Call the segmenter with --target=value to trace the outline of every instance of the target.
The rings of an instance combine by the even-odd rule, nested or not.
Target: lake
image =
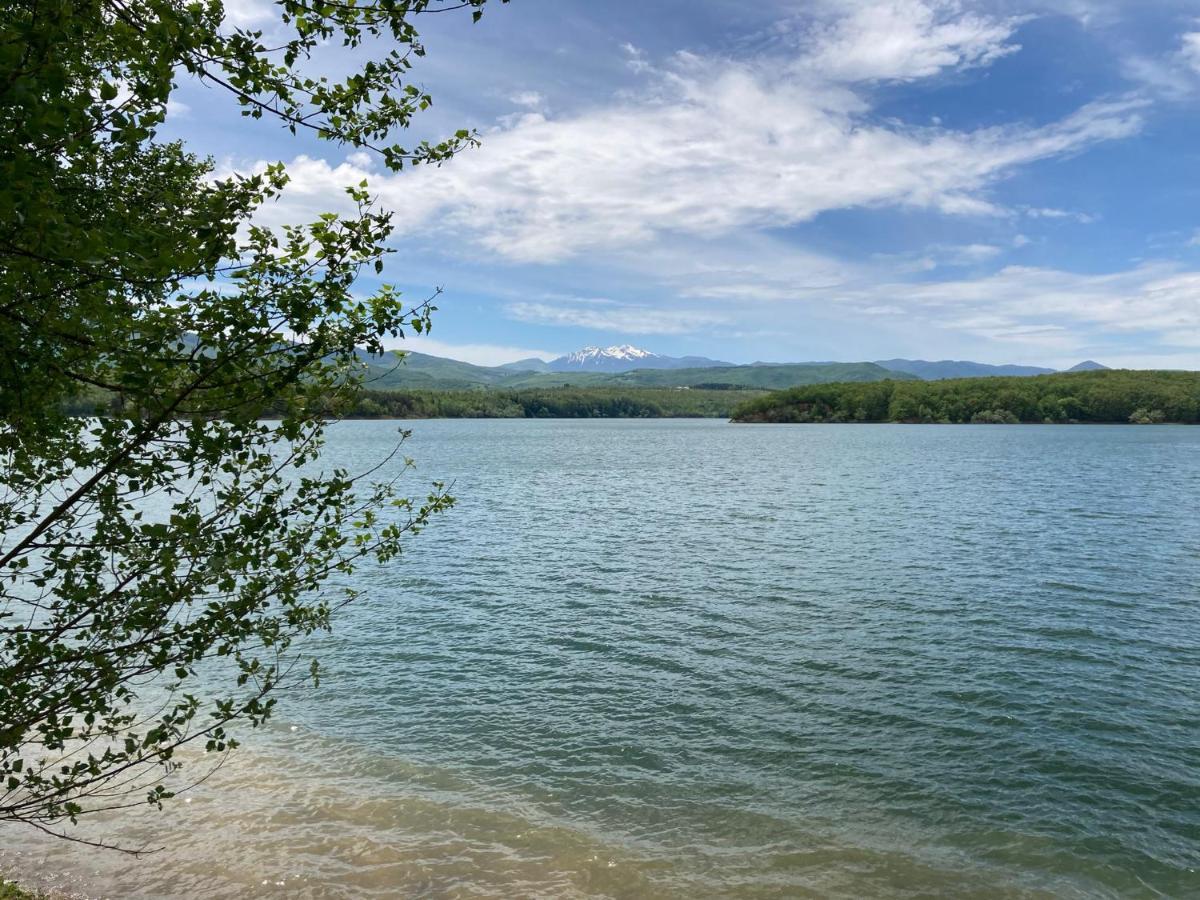
[[[186,802],[87,832],[168,847],[139,861],[6,830],[0,860],[55,887],[117,897],[1070,897],[1200,896],[1200,429],[1163,426],[738,426],[707,420],[450,420],[412,422],[413,493],[435,478],[451,482],[459,505],[410,542],[400,562],[355,576],[367,595],[321,643],[325,673],[320,689],[283,698],[277,718]],[[351,422],[334,427],[329,446],[338,463],[366,467],[393,442],[397,422]]]

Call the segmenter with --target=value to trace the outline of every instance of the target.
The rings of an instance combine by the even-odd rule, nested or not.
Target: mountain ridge
[[[471,389],[510,389],[572,386],[579,387],[700,387],[776,389],[798,385],[844,381],[877,381],[891,378],[904,380],[916,377],[889,371],[872,363],[803,363],[759,366],[706,366],[675,368],[647,368],[618,371],[544,371],[518,370],[508,366],[485,367],[408,350],[399,365],[391,359],[359,353],[359,357],[366,367],[366,386],[373,390],[414,389],[452,390]]]
[[[1031,376],[1043,374],[1051,374],[1057,371],[1053,368],[1007,364],[989,364],[963,360],[931,360],[895,358],[886,360],[874,360],[876,364],[892,371],[900,371],[916,375],[923,380],[938,380],[965,377],[1010,376]]]
[[[672,369],[722,367],[733,367],[731,363],[696,356],[672,357],[627,344],[605,347],[589,346],[546,362],[546,370],[554,372],[622,372],[640,369]]]
[[[758,361],[744,366],[698,357],[668,357],[625,345],[616,348],[587,348],[549,362],[534,357],[498,366],[484,366],[407,350],[402,363],[386,356],[372,357],[361,351],[358,358],[367,366],[367,387],[377,390],[400,389],[427,389],[440,390],[537,388],[570,386],[665,387],[780,388],[837,381],[940,380],[948,378],[1052,374],[1055,370],[1028,366],[1002,366],[954,360],[931,361],[898,359],[854,363],[832,362],[773,363]],[[577,368],[553,369],[554,362],[576,355],[582,361]],[[1077,365],[1090,368],[1101,364],[1088,360]],[[599,367],[585,367],[593,359]],[[604,356],[611,349],[622,353]],[[603,368],[611,363],[617,368]]]

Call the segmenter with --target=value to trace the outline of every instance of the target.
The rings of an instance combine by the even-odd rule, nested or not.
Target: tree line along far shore
[[[495,418],[731,418],[736,422],[820,423],[979,423],[996,424],[1037,423],[1200,423],[1200,372],[1110,370],[1017,377],[994,376],[933,381],[891,380],[804,385],[771,392],[714,383],[689,388],[633,387],[588,387],[421,389],[363,390],[326,410],[331,418],[374,419]],[[93,392],[70,401],[70,413],[91,416],[99,410],[115,412],[104,392]],[[272,418],[278,413],[269,402],[262,415]]]
[[[1023,377],[986,377],[933,381],[888,381],[797,386],[749,400],[733,410],[735,423],[914,423],[973,424],[1065,423],[1200,424],[1200,372],[1175,371],[1104,370]]]

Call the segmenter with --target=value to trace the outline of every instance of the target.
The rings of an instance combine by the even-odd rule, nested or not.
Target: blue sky
[[[299,221],[343,206],[342,188],[365,177],[398,224],[384,278],[415,298],[444,287],[432,335],[405,347],[485,364],[626,341],[671,355],[700,354],[735,362],[874,359],[898,356],[1066,366],[1088,357],[1116,366],[1200,369],[1200,5],[1194,2],[894,0],[656,0],[517,0],[489,8],[478,25],[459,14],[425,17],[427,55],[414,74],[436,99],[413,137],[437,137],[462,126],[480,130],[484,145],[443,166],[392,175],[367,155],[240,118],[222,93],[185,81],[176,93],[167,131],[228,169],[245,171],[282,159],[294,179],[285,198],[263,212],[265,222]],[[273,10],[266,0],[226,0],[233,20],[270,30]],[[321,64],[337,70],[352,62],[331,49]]]

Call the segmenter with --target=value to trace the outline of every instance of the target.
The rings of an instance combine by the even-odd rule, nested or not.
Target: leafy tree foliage
[[[1023,377],[991,377],[924,382],[914,381],[802,386],[768,395],[739,406],[734,415],[735,420],[745,422],[893,422],[1014,424],[1019,423],[1200,423],[1200,372],[1105,370]]]
[[[272,712],[272,691],[298,670],[295,638],[329,626],[331,611],[354,596],[329,582],[365,558],[387,561],[400,552],[400,540],[452,501],[438,485],[419,501],[400,495],[397,484],[326,467],[319,456],[327,413],[355,400],[357,347],[381,353],[384,340],[429,327],[429,302],[408,304],[388,285],[364,300],[350,290],[363,267],[380,271],[391,217],[374,208],[364,183],[349,189],[358,214],[270,231],[253,225],[254,210],[284,188],[288,176],[278,164],[257,175],[213,179],[210,163],[155,137],[178,78],[196,78],[225,91],[244,115],[379,153],[389,167],[442,162],[476,141],[468,132],[407,147],[391,140],[431,99],[406,79],[413,60],[424,52],[414,23],[424,14],[462,8],[478,17],[485,0],[276,0],[278,19],[269,33],[229,26],[219,0],[0,0],[0,818],[55,831],[85,811],[167,799],[180,747],[191,742],[218,753],[236,744],[225,729],[236,718],[259,724]],[[330,41],[353,49],[362,66],[340,81],[313,72],[315,48]],[[97,417],[70,416],[70,401],[86,391],[107,398]],[[258,418],[269,407],[281,417],[269,423]]]

